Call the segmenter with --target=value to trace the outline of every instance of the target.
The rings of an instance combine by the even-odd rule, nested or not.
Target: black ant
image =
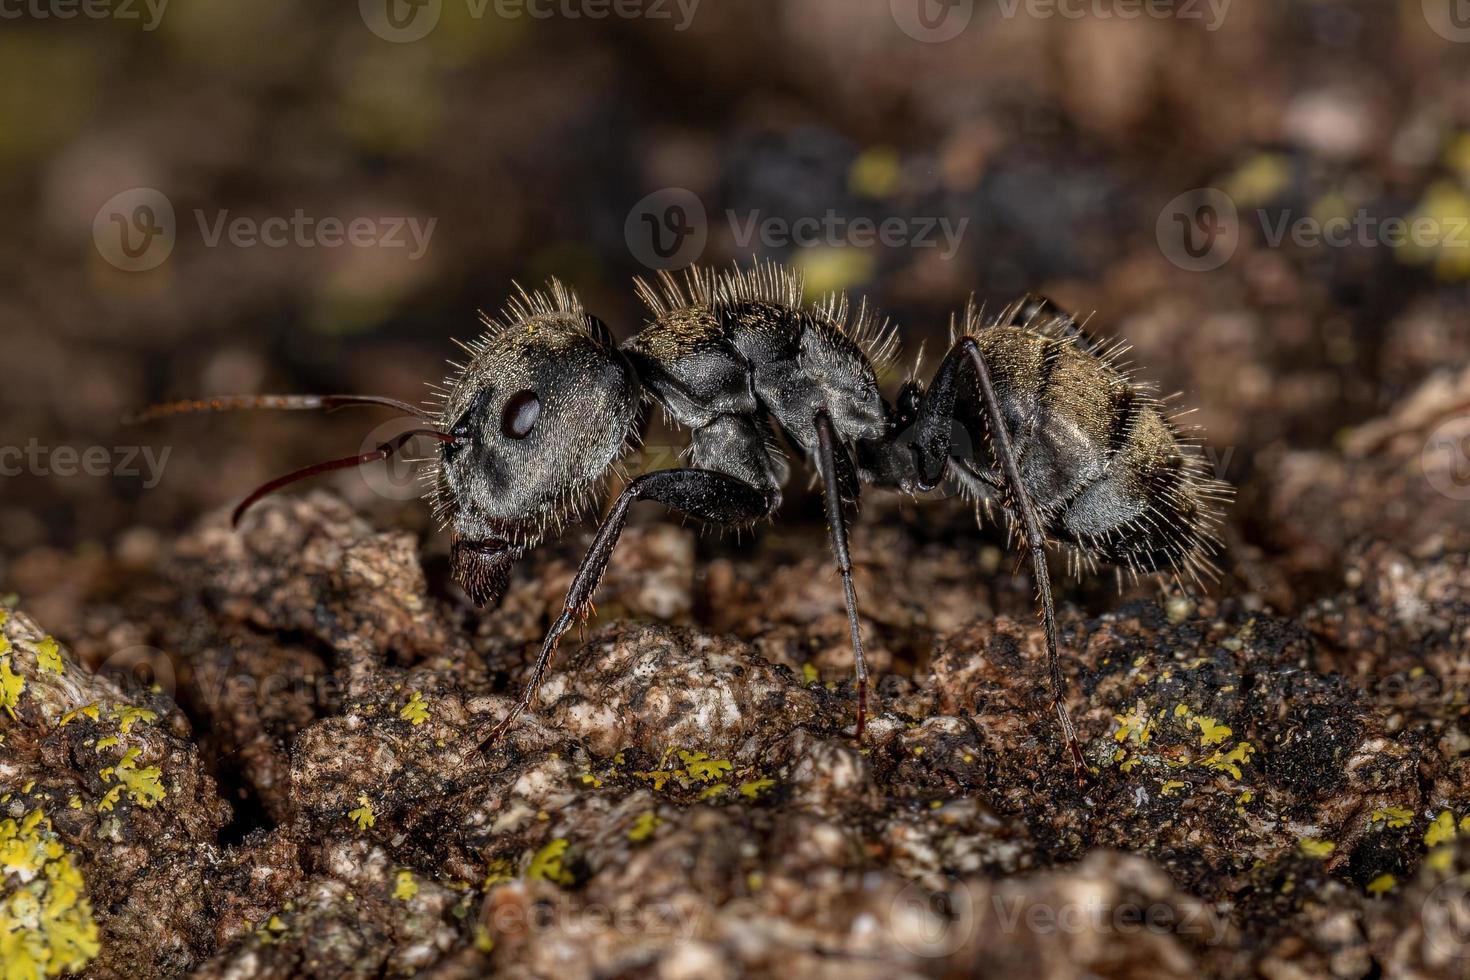
[[[647,472],[628,481],[604,519],[547,634],[518,703],[478,744],[488,748],[530,705],[563,633],[588,609],[634,501],[653,500],[711,526],[738,529],[776,511],[790,469],[775,440],[778,431],[814,465],[822,485],[833,553],[842,579],[855,663],[856,736],[861,741],[867,716],[868,680],[847,538],[847,514],[864,484],[918,494],[948,482],[982,507],[999,502],[1030,553],[1043,621],[1052,704],[1080,781],[1086,764],[1065,704],[1045,546],[1052,539],[1071,546],[1079,565],[1102,560],[1135,573],[1158,571],[1213,574],[1218,501],[1227,498],[1154,397],[1116,362],[1120,348],[1101,349],[1074,320],[1042,297],[1028,296],[985,327],[972,303],[952,329],[953,343],[927,387],[910,377],[890,405],[880,393],[875,369],[895,348],[895,335],[862,305],[853,311],[842,298],[803,308],[799,275],[772,264],[718,274],[697,270],[636,285],[652,319],[623,345],[557,281],[545,292],[520,293],[467,349],[470,359],[441,387],[430,410],[374,396],[234,396],[157,405],[136,418],[247,408],[331,409],[354,404],[387,405],[427,423],[361,455],[316,464],[264,484],[235,508],[234,521],[263,496],[304,477],[390,458],[417,434],[442,443],[431,494],[439,521],[452,529],[453,576],[477,605],[499,601],[515,561],[582,514],[622,455],[637,443],[641,404],[649,398],[692,434],[690,466]]]

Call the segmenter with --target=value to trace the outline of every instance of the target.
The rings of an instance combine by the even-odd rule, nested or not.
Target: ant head
[[[507,588],[511,564],[581,511],[627,442],[637,412],[639,384],[603,322],[585,313],[574,296],[554,280],[547,294],[521,292],[498,321],[486,318],[487,333],[467,348],[472,358],[445,385],[440,422],[455,441],[443,445],[433,494],[440,519],[453,528],[452,560],[455,577],[478,605],[496,602]]]

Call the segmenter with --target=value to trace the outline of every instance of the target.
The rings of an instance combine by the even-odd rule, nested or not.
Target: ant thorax
[[[869,315],[865,305],[852,312],[844,298],[810,309],[801,306],[801,277],[774,264],[718,274],[690,270],[682,279],[664,273],[655,284],[640,280],[636,286],[653,319],[623,347],[652,396],[674,422],[691,431],[693,465],[730,474],[758,487],[776,507],[790,470],[777,437],[777,430],[807,458],[817,453],[816,417],[825,413],[840,439],[847,443],[883,438],[889,426],[874,367],[894,346],[895,333]]]

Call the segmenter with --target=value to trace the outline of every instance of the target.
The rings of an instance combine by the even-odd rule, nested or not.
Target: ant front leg
[[[857,706],[856,711],[855,738],[860,744],[863,738],[867,713],[868,673],[862,642],[847,534],[846,519],[843,508],[843,484],[848,484],[855,499],[857,492],[857,484],[849,458],[835,438],[831,421],[826,412],[819,412],[814,421],[818,439],[817,461],[824,486],[824,499],[833,551],[843,582],[845,603],[854,655]]]
[[[1086,762],[1065,704],[1065,692],[1058,651],[1056,620],[1040,517],[1020,474],[1016,453],[981,349],[974,337],[964,336],[953,346],[938,370],[916,421],[914,446],[920,490],[934,489],[943,477],[948,463],[955,401],[962,382],[973,376],[983,402],[994,454],[1001,465],[1011,501],[1022,522],[1042,612],[1052,704],[1068,748],[1079,784],[1085,783]]]
[[[630,506],[638,500],[651,500],[710,525],[729,527],[747,526],[769,512],[771,504],[764,493],[749,483],[726,474],[708,470],[685,468],[652,472],[636,478],[621,492],[583,559],[569,589],[562,610],[547,635],[520,698],[507,715],[477,744],[480,752],[490,747],[532,703],[562,635],[570,628],[579,612],[589,606],[626,522]]]

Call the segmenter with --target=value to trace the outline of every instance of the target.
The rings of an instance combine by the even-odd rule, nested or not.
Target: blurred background
[[[1470,361],[1470,15],[1465,0],[1158,0],[363,0],[359,3],[29,0],[0,7],[0,196],[9,232],[0,242],[0,591],[20,591],[40,616],[94,585],[87,576],[147,565],[164,537],[289,468],[357,451],[393,422],[377,413],[195,417],[124,429],[124,412],[155,399],[234,392],[369,392],[417,400],[511,286],[561,277],[623,338],[641,327],[631,279],[663,267],[772,257],[804,270],[810,298],[838,288],[869,299],[900,324],[906,348],[893,387],[926,341],[933,370],[952,315],[971,293],[993,307],[1035,288],[1091,318],[1097,334],[1128,337],[1144,375],[1199,409],[1218,475],[1241,488],[1227,531],[1230,574],[1250,581],[1252,563],[1293,548],[1291,509],[1274,498],[1286,476],[1312,487],[1311,453],[1338,451],[1350,432]],[[431,530],[410,478],[349,473],[325,480],[376,523]],[[1292,575],[1333,572],[1308,554],[1264,591],[1290,605]],[[783,518],[821,518],[797,498]]]

